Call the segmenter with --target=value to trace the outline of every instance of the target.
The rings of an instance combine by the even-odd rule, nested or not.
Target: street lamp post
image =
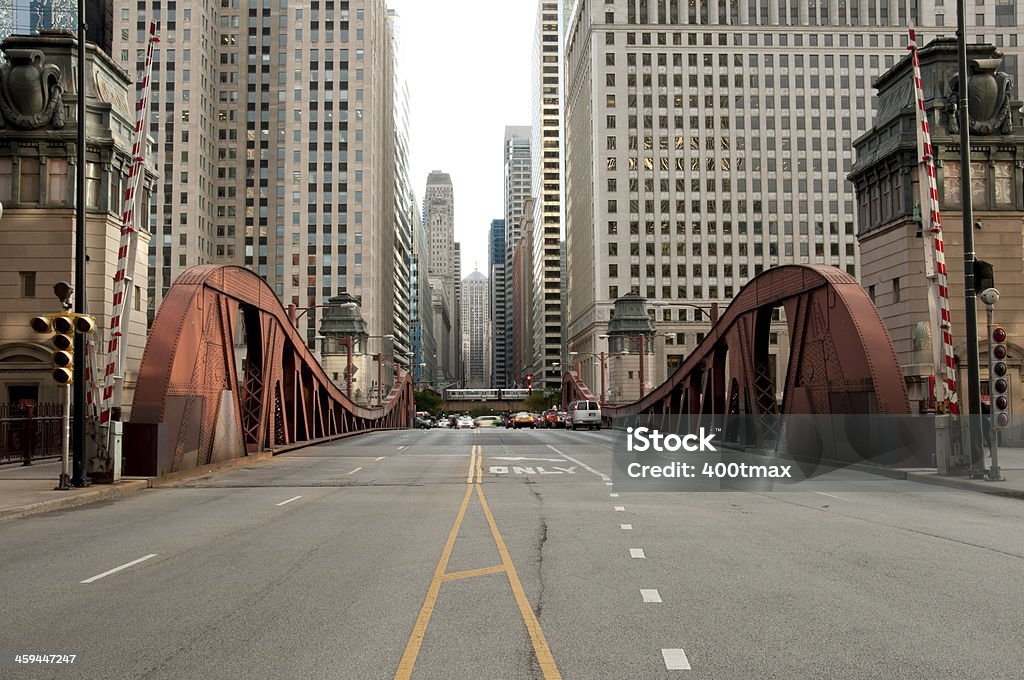
[[[372,355],[372,359],[377,362],[377,407],[383,406],[383,389],[382,384],[383,370],[382,370],[384,354],[383,353],[383,346],[380,351]],[[396,340],[392,333],[379,336],[366,336],[366,339]]]

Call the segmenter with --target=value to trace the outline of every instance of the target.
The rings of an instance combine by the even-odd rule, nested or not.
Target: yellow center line
[[[507,574],[508,579],[521,613],[522,618],[530,636],[537,659],[545,680],[561,680],[561,676],[553,657],[540,624],[536,617],[523,588],[506,546],[487,503],[480,485],[476,485],[477,493]]]
[[[466,481],[467,484],[472,484],[476,463],[475,463],[477,452],[477,447],[474,445],[471,452],[471,457],[467,476]]]
[[[475,446],[472,452],[466,491],[454,523],[448,537],[427,592],[423,605],[420,611],[395,675],[395,680],[409,680],[429,623],[449,560],[472,494],[472,474],[476,451]]]
[[[482,486],[482,446],[473,445],[466,482],[467,489],[436,568],[423,604],[395,675],[395,680],[409,680],[425,635],[442,583],[498,573],[505,573],[507,577],[532,643],[534,651],[545,680],[561,680],[561,676],[540,625],[526,595],[505,543],[484,496]],[[446,569],[474,488],[478,496],[492,535],[502,561],[501,565],[448,573]],[[474,472],[477,481],[474,485]]]
[[[507,571],[505,565],[497,565],[493,566],[470,570],[455,572],[445,573],[442,579],[445,582],[499,573],[503,573]]]

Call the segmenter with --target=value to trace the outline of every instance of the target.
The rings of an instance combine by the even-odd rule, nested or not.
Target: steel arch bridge
[[[380,408],[365,408],[351,401],[329,378],[308,348],[269,284],[250,270],[236,266],[201,265],[188,269],[172,284],[155,318],[143,356],[133,402],[131,420],[125,427],[125,474],[159,476],[261,452],[280,452],[361,431],[411,427],[415,408],[411,375],[404,371]]]
[[[872,301],[854,277],[832,266],[787,265],[767,270],[745,285],[703,340],[668,379],[637,402],[602,409],[605,422],[631,416],[672,416],[675,423],[692,428],[711,421],[744,445],[766,449],[776,448],[779,436],[777,424],[780,416],[884,415],[907,415],[911,413],[907,392],[890,336]],[[769,362],[769,333],[775,309],[783,309],[791,343],[780,400]],[[576,372],[563,374],[562,405],[578,399],[598,400]],[[728,427],[731,418],[746,425],[740,435]]]

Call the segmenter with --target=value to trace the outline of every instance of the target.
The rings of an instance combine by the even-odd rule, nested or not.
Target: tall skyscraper
[[[392,22],[383,0],[353,0],[313,9],[285,0],[269,0],[257,9],[238,2],[215,3],[181,0],[173,8],[158,0],[142,2],[115,0],[115,59],[131,73],[138,73],[149,19],[160,19],[160,38],[154,63],[150,126],[161,184],[149,207],[154,236],[150,249],[152,314],[174,279],[189,266],[205,263],[242,264],[266,278],[283,302],[309,311],[300,319],[300,330],[314,347],[321,310],[316,307],[341,290],[359,297],[370,336],[397,334],[395,354],[406,352],[409,334],[402,329],[408,305],[396,299],[395,285],[409,241],[399,205],[408,195],[397,175],[405,165],[400,156],[402,114],[397,112]],[[359,367],[369,376],[372,362],[360,350]]]
[[[506,383],[498,387],[516,385],[521,377],[517,365],[515,344],[519,339],[515,324],[520,317],[514,310],[513,288],[514,270],[513,263],[515,251],[522,237],[523,221],[527,216],[527,203],[532,191],[531,180],[532,167],[531,156],[531,128],[527,126],[507,126],[505,130],[503,150],[505,213],[505,262],[504,266],[506,302],[504,328],[495,332],[503,332],[506,356]]]
[[[427,233],[414,198],[410,196],[410,222],[413,226],[413,254],[410,271],[412,289],[411,298],[411,328],[414,380],[419,388],[436,385],[438,378],[438,349],[434,334],[434,319],[428,275],[429,265],[429,250]]]
[[[532,129],[532,195],[534,199],[533,236],[533,349],[534,385],[550,390],[560,384],[561,370],[556,366],[562,357],[561,252],[561,162],[559,17],[557,0],[539,0],[533,57],[533,103],[534,123]]]
[[[430,285],[442,288],[433,295],[435,313],[434,326],[435,339],[439,348],[438,370],[447,382],[454,382],[461,379],[461,330],[458,324],[459,311],[456,290],[457,267],[454,238],[454,194],[450,175],[441,171],[433,171],[428,175],[423,204],[423,220],[427,232],[430,251],[429,270]]]
[[[465,360],[467,369],[466,388],[488,388],[490,381],[491,334],[489,297],[490,289],[488,278],[477,270],[462,280],[461,292],[462,296],[461,303],[464,334],[469,340],[469,350]]]
[[[488,257],[489,283],[490,290],[489,305],[493,352],[491,362],[491,388],[506,387],[507,375],[506,338],[505,329],[507,322],[505,275],[505,222],[502,218],[491,221]]]
[[[456,378],[461,386],[465,386],[466,379],[466,358],[464,354],[462,339],[464,330],[462,307],[462,279],[461,275],[462,263],[461,243],[455,242],[453,251],[454,257],[453,261],[454,277],[454,291],[452,309],[454,319],[453,326],[453,337],[458,340],[454,347],[455,357],[453,362],[454,366],[459,367],[460,371]]]
[[[565,34],[565,180],[569,301],[569,350],[583,353],[607,350],[605,334],[614,299],[631,292],[664,304],[652,310],[660,331],[678,334],[666,339],[668,368],[674,366],[706,333],[710,302],[727,303],[749,279],[768,267],[789,263],[823,263],[859,274],[852,185],[845,178],[852,165],[852,142],[870,128],[875,101],[870,82],[906,54],[906,26],[913,22],[925,39],[953,31],[956,7],[933,1],[804,3],[770,0],[706,3],[674,1],[617,0],[611,3],[576,2]],[[1018,30],[1024,6],[991,3],[970,12],[971,41],[985,39],[1007,50],[1006,69],[1017,76]],[[600,380],[589,365],[583,376],[591,386]]]

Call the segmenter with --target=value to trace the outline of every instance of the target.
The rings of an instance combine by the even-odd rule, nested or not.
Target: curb
[[[925,473],[919,472],[905,472],[908,481],[982,493],[1017,499],[1024,499],[1024,490],[999,489],[1000,482],[974,481],[953,477],[944,477],[932,472]]]
[[[816,461],[808,459],[808,461],[834,465],[838,468],[849,469],[891,479],[902,480],[918,483],[986,494],[1009,498],[1024,500],[1024,490],[999,488],[999,482],[977,481],[965,479],[961,477],[950,477],[940,476],[929,468],[887,468],[866,463],[845,463],[838,461]],[[771,457],[752,448],[728,443],[724,443],[721,448]]]
[[[148,479],[136,479],[119,482],[113,485],[104,485],[70,496],[34,503],[19,507],[0,509],[0,521],[71,508],[126,496],[139,492],[151,486]]]

